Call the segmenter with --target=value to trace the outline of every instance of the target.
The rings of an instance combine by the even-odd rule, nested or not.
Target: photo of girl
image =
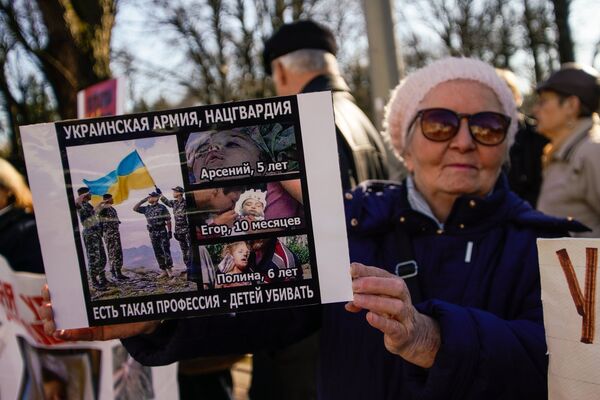
[[[250,248],[245,241],[229,243],[224,246],[221,254],[222,259],[218,266],[219,272],[223,274],[238,274],[251,272],[248,267],[250,252]],[[241,282],[227,283],[223,284],[219,287],[233,287],[250,285],[253,283],[249,281],[239,281]]]
[[[312,273],[307,238],[306,235],[278,237],[233,242],[226,244],[212,244],[199,247],[200,260],[194,264],[202,278],[201,284],[204,289],[242,286],[311,279]]]

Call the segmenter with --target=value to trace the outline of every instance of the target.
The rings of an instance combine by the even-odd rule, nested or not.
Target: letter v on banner
[[[585,288],[584,286],[585,295],[582,294],[571,260],[566,249],[556,251],[557,256],[566,278],[569,290],[574,301],[577,313],[583,317],[582,326],[581,342],[586,343],[593,343],[595,328],[595,309],[596,287],[596,281],[598,262],[598,248],[586,248],[586,259]]]

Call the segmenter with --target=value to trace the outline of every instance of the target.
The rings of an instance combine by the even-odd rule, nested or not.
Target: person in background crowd
[[[600,122],[598,114],[600,95],[600,78],[597,70],[571,63],[563,66],[561,70],[554,73],[537,88],[539,97],[533,112],[538,122],[537,130],[551,140],[544,150],[544,164],[543,181],[537,207],[541,212],[561,217],[572,217],[591,228],[590,232],[577,233],[576,236],[589,237],[600,237]]]
[[[327,28],[311,20],[303,20],[288,24],[285,24],[266,41],[264,46],[263,57],[265,71],[272,77],[277,95],[292,95],[327,90],[332,90],[341,175],[343,189],[349,189],[365,179],[386,179],[388,175],[384,143],[381,137],[367,117],[358,107],[339,71],[336,58],[337,47],[333,33]]]
[[[510,162],[507,173],[510,189],[527,201],[534,207],[536,206],[542,181],[542,155],[544,147],[548,142],[548,139],[538,133],[535,127],[535,120],[520,112],[518,113],[518,128],[514,142],[510,149]],[[517,78],[511,71],[503,69],[496,69],[497,73],[507,84],[513,95],[517,107],[520,108],[522,104],[522,96],[517,83]]]
[[[14,270],[37,273],[44,273],[43,263],[33,210],[32,195],[22,175],[7,161],[0,157],[0,254],[6,258],[9,264]]]
[[[379,181],[366,182],[345,196],[354,297],[351,303],[247,313],[214,317],[190,318],[55,332],[62,339],[120,337],[132,356],[146,365],[160,365],[198,355],[250,351],[262,348],[274,348],[301,338],[321,326],[318,398],[327,400],[380,399],[453,399],[470,400],[493,399],[547,399],[547,362],[536,245],[537,238],[563,236],[569,231],[586,229],[578,222],[543,215],[510,191],[502,167],[517,129],[516,106],[509,90],[490,65],[478,60],[465,58],[444,58],[412,73],[395,88],[386,109],[386,128],[397,153],[404,158],[409,174],[402,184]],[[51,305],[43,306],[46,332],[54,333]]]

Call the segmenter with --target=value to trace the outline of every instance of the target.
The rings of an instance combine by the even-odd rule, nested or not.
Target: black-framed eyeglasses
[[[417,119],[420,119],[420,127],[423,134],[427,139],[438,142],[448,141],[456,135],[460,128],[460,123],[463,118],[467,119],[469,131],[474,141],[482,145],[489,146],[495,146],[500,144],[505,140],[511,120],[511,118],[503,114],[497,112],[487,111],[471,114],[456,113],[455,111],[443,108],[431,108],[418,111],[408,127],[409,133]]]

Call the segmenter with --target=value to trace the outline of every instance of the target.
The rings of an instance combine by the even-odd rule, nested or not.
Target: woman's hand
[[[380,268],[366,266],[358,263],[351,264],[352,285],[354,296],[354,300],[346,305],[346,309],[351,312],[358,312],[364,309],[368,311],[366,318],[369,324],[384,333],[384,344],[387,350],[394,354],[399,355],[407,361],[424,368],[428,368],[432,366],[440,346],[440,331],[438,323],[430,317],[420,313],[413,307],[408,289],[403,279]]]
[[[66,341],[102,341],[114,339],[121,339],[141,334],[150,334],[157,328],[160,323],[159,321],[155,321],[132,323],[96,327],[62,330],[57,331],[53,317],[53,313],[48,286],[44,285],[42,292],[44,303],[41,309],[41,315],[44,322],[44,329],[46,334],[55,338]]]

